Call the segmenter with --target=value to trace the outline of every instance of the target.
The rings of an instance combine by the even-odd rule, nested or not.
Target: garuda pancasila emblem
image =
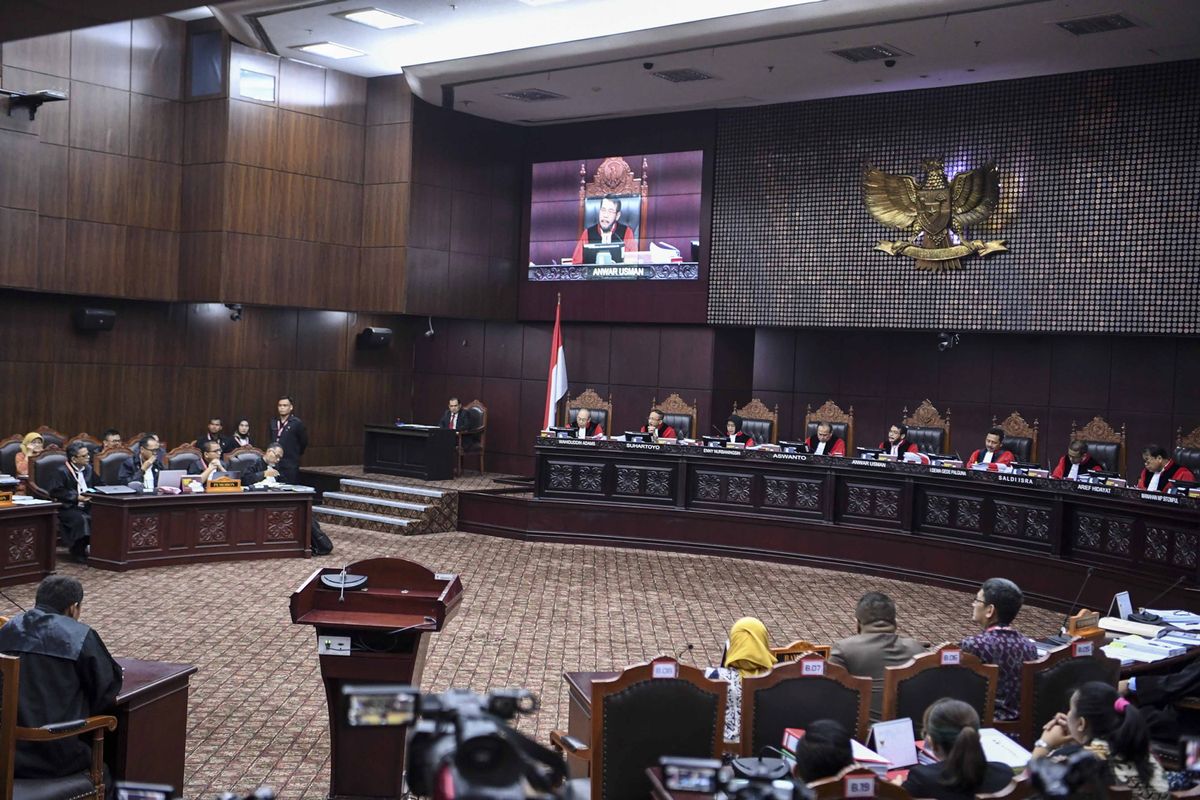
[[[890,174],[868,166],[863,177],[864,198],[868,211],[879,223],[913,233],[910,240],[882,241],[874,248],[890,254],[915,258],[917,269],[936,272],[963,268],[960,259],[973,253],[981,256],[1007,249],[1002,240],[985,241],[967,239],[966,228],[983,221],[995,210],[999,200],[999,178],[996,166],[990,163],[982,167],[956,174],[948,183],[941,159],[930,159],[922,163],[927,172],[924,184],[919,186],[913,176]]]

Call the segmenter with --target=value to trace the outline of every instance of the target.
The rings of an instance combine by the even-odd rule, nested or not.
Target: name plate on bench
[[[214,493],[225,492],[241,492],[242,486],[240,479],[223,477],[210,480],[207,484],[206,491]]]
[[[13,493],[9,491],[10,492],[0,492],[0,506],[10,506],[14,505],[13,498]]]

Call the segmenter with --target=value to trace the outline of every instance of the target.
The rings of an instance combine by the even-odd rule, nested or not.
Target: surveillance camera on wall
[[[945,352],[957,345],[960,340],[960,335],[956,333],[946,332],[940,332],[938,335],[938,341],[937,348],[939,352]]]
[[[242,320],[243,308],[242,304],[232,303],[234,304],[225,304],[227,309],[230,311],[230,320],[236,322]]]

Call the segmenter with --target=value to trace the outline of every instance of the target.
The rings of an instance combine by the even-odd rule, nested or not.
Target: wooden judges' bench
[[[1189,498],[1017,475],[769,451],[545,438],[536,443],[535,500],[467,493],[460,495],[460,530],[526,538],[664,548],[799,562],[968,588],[993,575],[1012,575],[1034,601],[1069,606],[1090,566],[1095,570],[1080,603],[1106,609],[1114,592],[1129,589],[1137,602],[1148,603],[1179,576],[1183,583],[1158,601],[1165,607],[1200,607],[1200,504]]]

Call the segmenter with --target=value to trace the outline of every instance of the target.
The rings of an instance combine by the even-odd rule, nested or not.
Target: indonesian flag
[[[554,416],[557,402],[565,396],[567,392],[568,382],[561,330],[561,297],[557,306],[551,346],[543,429],[547,429],[555,425]]]

